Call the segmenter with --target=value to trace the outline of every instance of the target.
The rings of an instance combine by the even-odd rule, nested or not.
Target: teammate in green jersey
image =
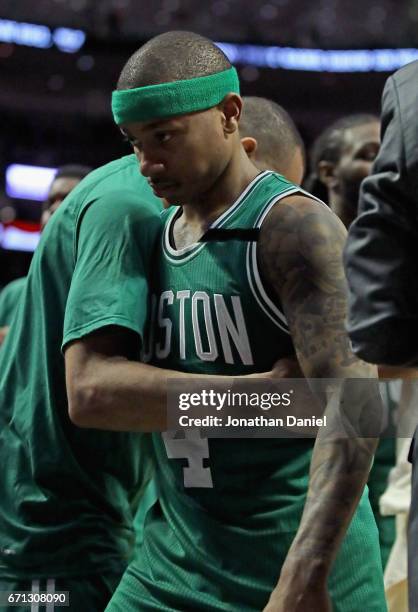
[[[57,172],[49,188],[47,199],[43,204],[42,208],[41,227],[43,229],[51,216],[57,209],[64,199],[72,190],[92,169],[82,165],[74,164],[60,167]],[[10,323],[24,290],[26,277],[23,277],[9,283],[0,294],[0,346],[9,330]]]
[[[238,125],[242,104],[234,72],[225,56],[207,39],[188,33],[173,32],[152,39],[129,60],[121,74],[113,105],[115,119],[130,139],[141,166],[155,193],[171,203],[181,202],[183,207],[168,210],[159,262],[154,268],[157,285],[156,334],[153,359],[162,371],[149,369],[146,382],[135,382],[133,375],[146,367],[135,368],[120,382],[124,392],[112,392],[116,377],[122,377],[122,368],[108,369],[109,382],[95,372],[94,346],[85,340],[68,347],[66,354],[70,408],[81,425],[131,429],[164,427],[165,409],[161,381],[170,374],[166,367],[178,367],[191,374],[205,373],[242,374],[267,370],[277,358],[296,352],[305,377],[358,378],[375,376],[375,370],[359,362],[351,353],[344,327],[345,307],[345,283],[340,258],[345,235],[342,225],[329,209],[269,170],[261,173],[248,159],[241,144]],[[330,595],[336,612],[364,609],[380,612],[385,608],[377,532],[367,495],[363,498],[337,558],[337,554],[364,487],[376,442],[366,439],[331,440],[322,429],[315,444],[307,499],[307,477],[312,445],[307,440],[223,440],[153,435],[160,500],[147,515],[141,557],[128,569],[107,610],[175,611],[194,610],[291,612],[330,611]],[[343,395],[340,406],[328,409],[329,424],[348,399]],[[351,402],[346,407],[355,412],[363,405]],[[113,413],[105,406],[112,399]]]
[[[142,472],[148,469],[142,450],[143,441],[138,434],[84,431],[73,425],[69,419],[65,383],[64,361],[60,347],[82,337],[115,329],[130,329],[135,342],[118,347],[118,360],[138,359],[139,342],[146,317],[147,285],[145,274],[149,267],[154,237],[160,226],[159,216],[161,205],[139,172],[135,156],[130,155],[94,171],[79,184],[55,213],[45,229],[33,259],[20,305],[13,322],[13,333],[7,336],[0,352],[0,461],[3,469],[0,484],[0,590],[50,592],[61,590],[70,592],[70,610],[102,612],[131,555],[133,540],[132,516],[130,500],[142,481]]]
[[[0,294],[0,345],[1,345],[9,329],[11,320],[17,308],[23,289],[25,285],[26,277],[15,279],[15,280],[6,285]]]

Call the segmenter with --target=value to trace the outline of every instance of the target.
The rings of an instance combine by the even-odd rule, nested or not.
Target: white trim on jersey
[[[166,256],[171,262],[178,263],[183,263],[187,261],[201,250],[205,245],[204,241],[201,243],[197,242],[180,249],[174,249],[170,244],[170,231],[175,213],[175,211],[168,219],[163,232],[163,248],[165,248]],[[249,192],[263,180],[272,174],[272,171],[263,171],[254,178],[231,206],[210,225],[208,229],[213,229],[218,227],[221,225],[232,215],[245,199]],[[187,255],[188,252],[190,254],[183,258],[183,255]]]
[[[259,271],[257,259],[257,242],[252,242],[248,244],[247,253],[247,276],[251,290],[257,302],[264,312],[281,330],[290,335],[290,332],[285,314],[279,309],[269,297],[263,284]],[[260,228],[266,217],[275,204],[284,198],[297,193],[300,193],[321,204],[327,208],[329,208],[323,201],[306,191],[300,187],[295,187],[282,193],[278,197],[274,196],[264,207],[254,225],[255,228]],[[255,286],[252,278],[251,271],[254,277]]]
[[[257,184],[257,185],[268,176],[272,175],[272,171],[267,170],[258,174],[249,184],[236,200],[219,218],[215,220],[211,227],[217,227],[225,221],[227,217],[231,216],[233,213],[239,206],[247,195],[250,190]]]
[[[258,272],[258,267],[256,261],[256,243],[254,242],[248,244],[247,251],[247,259],[246,263],[247,271],[247,276],[250,288],[258,304],[263,311],[277,327],[287,334],[290,334],[286,319],[284,315],[268,297],[262,284],[262,282]],[[257,292],[252,279],[251,268],[254,276],[254,280],[258,287],[260,292],[260,296]],[[263,300],[268,304],[270,303],[275,316],[271,313],[263,302]]]

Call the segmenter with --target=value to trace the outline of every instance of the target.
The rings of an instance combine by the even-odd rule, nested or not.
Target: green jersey
[[[147,515],[141,554],[130,567],[109,607],[109,611],[135,608],[128,605],[136,591],[141,610],[259,611],[263,609],[277,581],[281,565],[299,524],[306,496],[313,441],[305,439],[204,439],[198,430],[153,435],[157,468],[156,477],[159,499]],[[173,225],[182,209],[172,207],[166,213],[153,300],[154,322],[146,357],[158,366],[196,373],[236,375],[270,370],[275,360],[295,353],[283,310],[262,282],[257,262],[257,238],[260,226],[272,206],[279,205],[282,198],[301,190],[275,173],[267,171],[257,176],[233,205],[217,219],[198,243],[176,251],[172,243]],[[367,561],[367,574],[375,561],[380,593],[371,598],[376,604],[365,608],[379,612],[384,611],[383,586],[376,530],[366,492],[354,522],[357,555],[355,563],[361,563],[362,549],[358,543],[370,538],[372,552]],[[353,599],[335,610],[353,610],[370,601],[370,596],[362,600],[354,583],[347,588],[360,606],[353,606]],[[360,581],[362,590],[367,583],[364,576]],[[334,590],[334,605],[339,597]]]
[[[26,281],[26,277],[22,277],[11,282],[0,292],[0,327],[5,326],[9,326],[12,318],[18,306]]]
[[[18,312],[13,322],[14,330],[6,338],[0,357],[0,462],[3,468],[0,483],[0,577],[25,577],[35,568],[37,577],[85,574],[95,572],[119,572],[129,557],[133,541],[132,516],[129,498],[135,494],[145,465],[141,457],[141,446],[147,440],[139,434],[109,432],[78,428],[71,423],[68,414],[62,346],[109,325],[123,326],[138,334],[138,347],[147,315],[148,284],[146,279],[154,240],[160,228],[160,201],[154,197],[146,181],[140,174],[136,157],[131,155],[111,163],[91,173],[71,193],[47,225],[33,259]]]

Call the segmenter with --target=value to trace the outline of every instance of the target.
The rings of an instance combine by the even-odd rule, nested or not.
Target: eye
[[[372,162],[374,161],[377,155],[378,151],[378,146],[369,146],[360,150],[356,156],[357,159],[359,159]]]
[[[157,132],[155,135],[156,140],[161,144],[167,142],[172,139],[172,134],[168,132]]]
[[[123,130],[125,129],[120,129],[120,131],[122,138],[123,141],[131,144],[131,139],[129,135]]]
[[[121,131],[123,141],[128,143],[133,147],[136,149],[141,150],[142,146],[142,144],[132,137],[127,133],[122,130]]]

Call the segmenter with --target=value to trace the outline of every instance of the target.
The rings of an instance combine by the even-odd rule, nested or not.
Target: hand
[[[298,592],[296,593],[286,592],[286,589],[279,587],[272,592],[268,603],[262,611],[265,612],[332,612],[332,605],[328,594],[325,589],[321,590],[315,589],[310,590],[303,593]]]
[[[282,358],[275,362],[271,370],[267,372],[249,374],[236,377],[239,378],[248,378],[263,379],[270,378],[274,379],[289,378],[303,378],[304,376],[298,361],[296,355]]]
[[[3,326],[5,327],[0,327],[0,347],[3,342],[9,330],[9,327],[7,326]]]
[[[277,361],[274,365],[272,369],[271,374],[273,378],[303,378],[304,376],[296,356],[289,356],[291,357],[282,358]]]

